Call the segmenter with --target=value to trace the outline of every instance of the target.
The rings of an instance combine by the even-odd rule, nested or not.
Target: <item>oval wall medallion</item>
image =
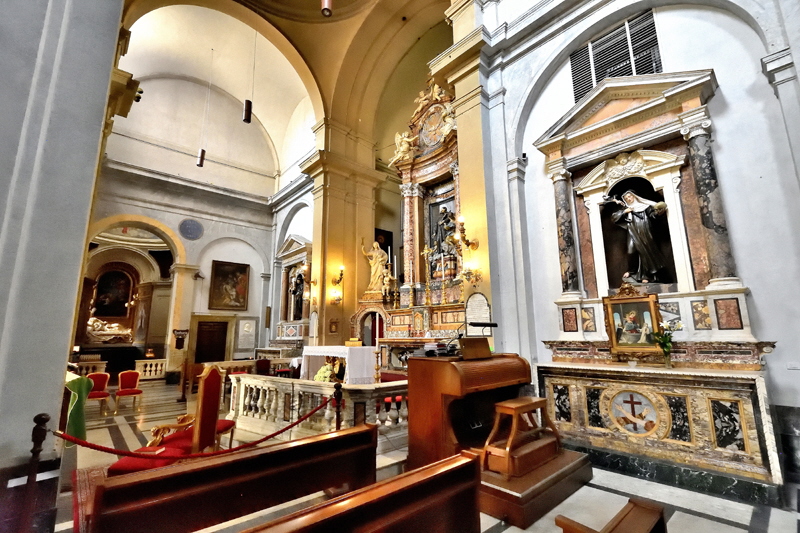
[[[192,219],[184,219],[179,226],[179,233],[185,238],[189,240],[196,240],[202,237],[204,231],[204,227],[199,221]]]

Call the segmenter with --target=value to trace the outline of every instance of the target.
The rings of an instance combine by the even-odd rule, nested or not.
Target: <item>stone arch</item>
[[[369,305],[362,307],[351,317],[350,324],[350,338],[361,338],[361,329],[362,331],[364,321],[369,314],[375,313],[380,315],[383,319],[385,324],[389,325],[390,318],[382,306],[374,305]]]
[[[300,78],[311,100],[317,122],[322,121],[326,114],[325,105],[315,76],[300,54],[286,37],[264,18],[234,0],[130,0],[123,11],[122,24],[123,28],[128,29],[142,16],[157,9],[173,5],[192,5],[215,10],[230,16],[253,28],[273,44],[284,55]]]
[[[107,263],[117,261],[128,263],[139,273],[139,278],[141,283],[156,281],[160,280],[160,270],[158,265],[154,258],[140,250],[129,246],[120,245],[112,247],[99,249],[89,252],[85,268],[85,276],[94,279],[102,266]]]
[[[101,219],[90,224],[87,239],[87,243],[101,232],[117,227],[128,226],[147,230],[157,235],[165,241],[173,255],[174,263],[183,263],[186,259],[186,250],[179,236],[169,227],[163,223],[153,218],[141,215],[127,214],[120,214]]]
[[[741,19],[757,33],[768,53],[785,48],[785,37],[777,30],[771,29],[780,27],[779,22],[773,19],[770,13],[754,0],[701,0],[689,2],[677,2],[666,0],[647,1],[641,0],[627,5],[620,9],[613,3],[606,8],[600,9],[590,17],[574,26],[579,30],[567,43],[559,44],[543,63],[545,65],[529,83],[510,123],[515,126],[508,131],[507,148],[509,157],[520,157],[525,150],[523,146],[525,128],[537,101],[542,92],[556,72],[575,50],[593,36],[623,19],[648,8],[653,8],[686,5],[715,8],[728,12]]]
[[[288,230],[296,214],[304,208],[309,208],[313,212],[313,206],[308,202],[304,200],[300,200],[293,204],[283,221],[280,229],[278,233],[278,239],[276,239],[275,245],[276,249],[281,247],[285,242],[288,235]]]

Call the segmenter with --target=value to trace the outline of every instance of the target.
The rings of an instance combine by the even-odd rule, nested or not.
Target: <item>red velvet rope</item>
[[[311,411],[291,424],[275,432],[255,441],[238,446],[230,449],[211,452],[189,454],[175,457],[169,457],[180,460],[216,456],[242,450],[248,448],[252,447],[275,437],[301,423],[306,420],[328,404],[331,398],[325,398],[321,404]],[[82,440],[64,433],[58,430],[50,431],[56,436],[73,443],[94,450],[129,457],[145,459],[167,459],[159,454],[155,453],[138,452],[114,449]]]

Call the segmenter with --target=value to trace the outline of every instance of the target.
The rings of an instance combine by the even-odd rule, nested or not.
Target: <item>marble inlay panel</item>
[[[742,319],[738,298],[725,298],[723,299],[715,299],[714,303],[717,319],[718,326],[720,330],[734,330],[743,329]]]
[[[746,451],[745,439],[743,426],[741,418],[741,409],[739,401],[710,400],[711,410],[714,427],[714,439],[716,447],[732,451]]]
[[[591,307],[582,307],[581,310],[581,316],[583,328],[583,332],[597,332],[595,317],[595,309]]]
[[[671,370],[657,372],[652,369],[598,365],[595,370],[586,365],[562,366],[555,364],[537,366],[541,390],[548,390],[548,409],[562,436],[593,447],[663,460],[690,468],[698,468],[771,482],[778,482],[765,458],[770,450],[762,449],[761,440],[768,443],[763,420],[756,417],[755,390],[757,373],[736,372],[727,376],[716,370],[707,372]],[[603,423],[597,423],[598,410]]]
[[[671,426],[666,439],[687,442],[692,442],[690,418],[688,410],[687,396],[663,395],[670,409],[671,421]]]
[[[659,308],[663,321],[674,325],[681,321],[681,316],[679,304],[678,302],[659,302]],[[676,329],[679,330],[683,330],[683,327]]]
[[[711,317],[707,302],[704,300],[691,301],[691,306],[692,310],[694,327],[697,330],[708,330],[712,329]]]
[[[603,428],[605,427],[600,410],[600,399],[603,389],[594,387],[589,387],[585,388],[587,412],[587,426],[594,427]]]
[[[563,330],[565,332],[578,332],[577,313],[576,308],[562,308],[561,311],[562,312]]]
[[[554,398],[554,410],[555,420],[558,421],[571,422],[572,419],[571,414],[571,404],[569,394],[569,386],[561,385],[553,385],[552,389]]]

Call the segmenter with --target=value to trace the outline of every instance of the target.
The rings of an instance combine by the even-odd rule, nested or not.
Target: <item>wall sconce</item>
[[[340,291],[336,290],[332,290],[331,293],[331,298],[330,303],[334,305],[339,305],[342,301],[342,295]]]
[[[140,299],[140,297],[137,293],[132,296],[132,300],[124,304],[126,308],[130,308],[135,307],[135,306]]]
[[[341,284],[343,279],[344,269],[345,268],[342,264],[340,267],[340,271],[338,277],[333,278],[332,280],[332,284],[335,285],[339,285]]]
[[[471,240],[467,239],[465,232],[464,223],[464,217],[460,215],[457,219],[459,226],[459,233],[455,234],[455,239],[462,242],[471,250],[475,250],[478,248],[479,244],[477,239]]]
[[[309,291],[305,291],[303,294],[303,301],[308,302],[310,299],[310,293]]]
[[[478,268],[473,269],[469,263],[466,263],[458,277],[458,278],[472,284],[475,288],[482,280],[482,271]]]

